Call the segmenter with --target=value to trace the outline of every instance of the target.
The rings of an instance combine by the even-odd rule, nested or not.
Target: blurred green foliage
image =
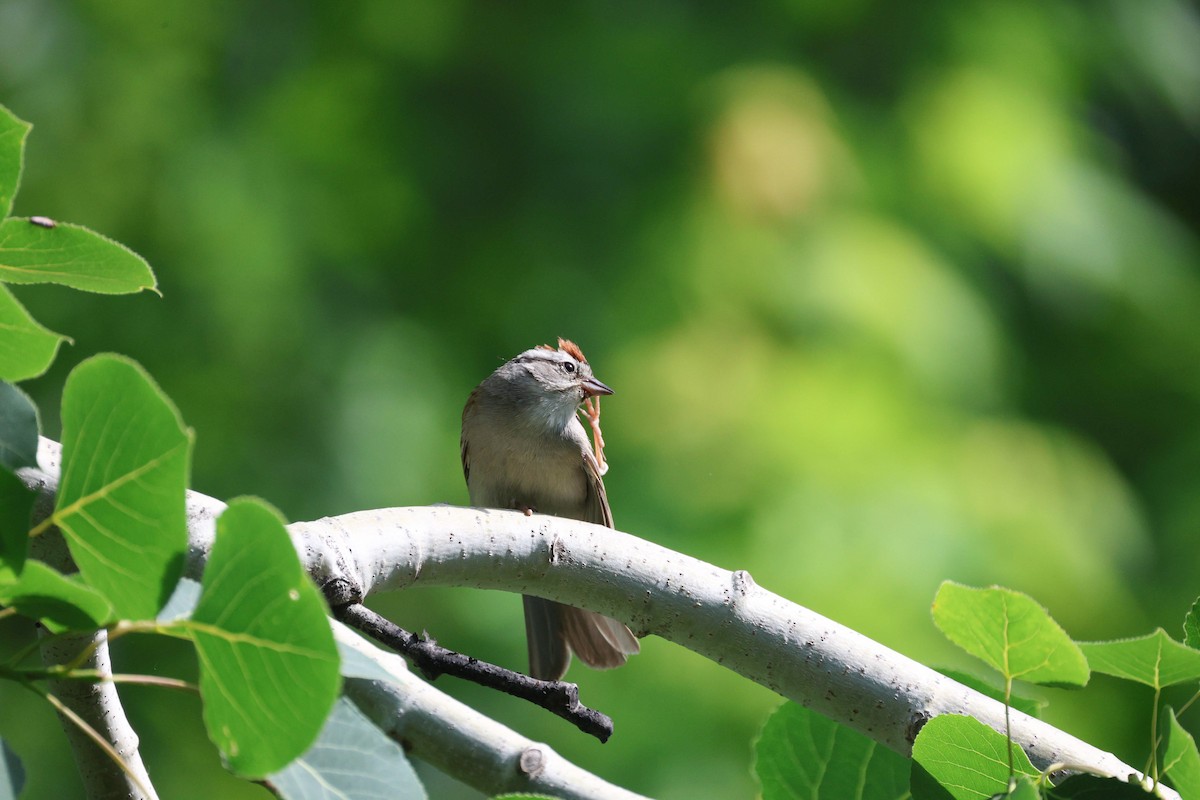
[[[48,375],[27,385],[53,437],[64,374],[91,353],[114,349],[142,362],[197,431],[194,488],[219,497],[258,493],[298,520],[375,506],[467,502],[457,457],[458,416],[469,389],[505,358],[561,334],[577,340],[617,395],[605,403],[610,495],[619,528],[755,576],[757,582],[928,663],[958,659],[929,621],[929,602],[942,579],[1009,586],[1034,595],[1075,638],[1105,638],[1176,626],[1197,592],[1200,551],[1200,241],[1200,17],[1183,0],[854,2],[480,4],[465,3],[4,0],[0,5],[0,101],[34,125],[15,213],[81,222],[130,246],[154,265],[164,297],[100,298],[33,286],[17,292],[40,322],[75,338]],[[616,737],[602,748],[550,717],[470,686],[442,687],[610,779],[659,798],[750,796],[750,738],[778,698],[673,645],[650,638],[637,660],[613,673],[572,672],[588,702],[616,718]],[[192,702],[136,686],[126,693],[162,796],[264,797],[264,791],[221,774]],[[519,601],[466,591],[418,590],[377,601],[404,626],[432,631],[444,644],[514,666],[524,663]],[[1083,696],[1054,692],[1047,719],[1136,761],[1149,698],[1099,678]],[[79,785],[50,711],[5,690],[0,730],[29,765],[31,798],[79,796]],[[195,677],[187,651],[132,641],[117,650],[121,667]]]

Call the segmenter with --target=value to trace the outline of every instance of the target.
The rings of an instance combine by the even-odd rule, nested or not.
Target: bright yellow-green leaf
[[[6,217],[11,213],[12,203],[19,185],[23,162],[24,142],[31,128],[30,124],[19,119],[6,108],[0,104],[0,218]]]
[[[1163,629],[1159,628],[1144,637],[1102,642],[1079,643],[1093,671],[1143,683],[1157,689],[1176,684],[1200,679],[1200,650],[1194,650],[1170,638]]]
[[[1006,677],[1042,684],[1081,686],[1086,684],[1089,676],[1087,663],[1078,647],[1042,607],[1027,595],[998,587],[978,589],[947,581],[941,585],[934,601],[933,616],[936,625],[950,640],[968,652],[982,659]]]
[[[20,303],[5,286],[0,285],[0,380],[11,381],[21,381],[41,375],[53,361],[60,345],[67,338],[43,327],[34,320]]]
[[[1005,736],[971,717],[956,715],[942,715],[931,720],[921,729],[913,746],[913,759],[943,786],[955,800],[981,800],[1006,791],[1009,779],[1008,741]],[[1037,776],[1037,772],[1022,749],[1013,744],[1014,768],[1018,775]]]
[[[81,226],[67,223],[39,224],[39,219],[11,218],[0,223],[0,281],[11,283],[55,283],[86,291],[108,294],[122,294],[157,288],[154,276],[146,261],[125,246]]]
[[[1016,778],[1015,784],[1007,796],[1011,800],[1041,800],[1041,796],[1034,781],[1030,776],[1021,775]]]
[[[1200,798],[1200,755],[1193,737],[1179,722],[1174,709],[1167,707],[1164,711],[1165,719],[1163,724],[1166,749],[1163,759],[1162,770],[1166,778],[1185,800]]]
[[[65,576],[40,561],[26,561],[20,575],[15,582],[0,587],[0,603],[13,607],[26,616],[40,620],[50,630],[57,633],[66,630],[89,630],[101,627],[113,619],[113,607],[102,595],[73,576]]]
[[[153,619],[169,596],[182,571],[187,542],[185,495],[192,439],[171,403],[140,367],[122,356],[102,355],[83,362],[68,376],[62,402],[63,466],[54,514],[43,527],[54,524],[62,531],[83,578],[111,601],[118,616],[124,619]]]
[[[762,800],[791,800],[798,797],[807,800],[844,800],[902,800],[908,796],[910,761],[859,733],[795,703],[786,703],[775,711],[767,721],[755,745],[755,773],[760,784]]]
[[[254,779],[278,771],[313,745],[340,690],[338,655],[323,599],[304,571],[278,513],[259,500],[241,499],[232,502],[217,521],[217,535],[203,575],[201,598],[190,619],[178,624],[192,635],[200,660],[200,686],[207,732],[235,773]]]

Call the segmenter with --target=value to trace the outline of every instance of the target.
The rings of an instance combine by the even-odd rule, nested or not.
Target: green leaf
[[[24,615],[39,620],[53,633],[68,630],[92,630],[103,626],[114,619],[112,606],[104,596],[74,576],[65,576],[40,561],[28,560],[15,582],[0,587],[0,603],[11,606]]]
[[[1008,741],[1005,736],[971,717],[956,715],[941,715],[931,720],[921,729],[913,746],[913,758],[957,800],[978,800],[1006,792],[1009,778],[1008,755]],[[1022,749],[1014,745],[1014,769],[1018,775],[1038,776],[1037,772]]]
[[[3,586],[16,580],[24,565],[28,548],[28,536],[31,526],[31,516],[35,495],[16,474],[0,469],[0,593]]]
[[[121,356],[101,355],[83,362],[68,376],[62,404],[63,466],[54,515],[43,525],[56,524],[65,536],[75,562],[86,581],[110,599],[120,619],[152,619],[170,595],[182,571],[187,541],[185,498],[191,440],[172,404],[139,366]]]
[[[1200,650],[1200,598],[1198,598],[1185,616],[1184,625],[1184,643],[1190,648]]]
[[[911,765],[910,776],[910,789],[913,800],[954,800],[953,796],[931,775],[924,769],[920,763],[913,761]]]
[[[20,284],[57,283],[81,290],[105,294],[122,294],[157,288],[154,276],[146,261],[124,246],[81,226],[63,223],[48,227],[25,218],[10,218],[0,223],[0,281]]]
[[[20,794],[25,784],[25,774],[23,766],[17,755],[13,752],[5,741],[0,740],[0,800],[16,800]]]
[[[1004,691],[970,674],[953,670],[938,670],[945,676],[999,702],[1004,702]],[[1046,701],[1038,699],[1025,697],[1014,694],[1009,698],[1011,707],[1036,718],[1041,718],[1041,711],[1047,705]]]
[[[207,731],[233,772],[254,779],[278,771],[306,750],[315,741],[341,687],[337,652],[322,597],[306,575],[278,513],[257,499],[235,499],[218,519],[216,538],[203,576],[201,597],[190,621],[179,624],[192,634],[200,660],[200,687]]]
[[[37,410],[31,399],[17,387],[5,382],[0,382],[0,466],[13,470],[23,467],[36,467],[39,428]]]
[[[1185,800],[1200,798],[1200,756],[1194,738],[1182,726],[1179,722],[1174,709],[1166,706],[1163,724],[1163,734],[1166,744],[1162,770],[1164,775]]]
[[[1021,775],[1016,778],[1012,788],[1006,796],[1012,800],[1040,800],[1041,796],[1036,784],[1029,776]]]
[[[1143,637],[1113,641],[1080,643],[1092,670],[1145,684],[1157,689],[1184,682],[1200,679],[1200,651],[1192,649],[1172,639],[1161,627]]]
[[[32,126],[16,117],[4,106],[0,105],[0,218],[6,217],[11,213],[13,200],[19,187],[23,163],[24,143]]]
[[[53,361],[61,342],[68,339],[39,325],[5,286],[0,285],[0,380],[19,381],[42,375]]]
[[[1078,774],[1070,777],[1057,786],[1049,789],[1046,796],[1051,800],[1145,800],[1158,799],[1159,795],[1149,793],[1137,783],[1132,783],[1111,777],[1104,777],[1088,774]]]
[[[1089,678],[1087,662],[1078,647],[1044,609],[1027,595],[998,587],[975,589],[948,581],[941,585],[934,601],[933,616],[936,625],[951,641],[969,653],[982,659],[1006,677],[1042,684],[1065,686],[1084,686]]]
[[[755,772],[762,789],[762,800],[781,800],[785,798],[881,800],[895,800],[908,797],[910,763],[907,759],[860,734],[836,723],[795,703],[787,703],[777,709],[768,719],[755,745]]]
[[[374,726],[352,702],[343,697],[336,703],[317,740],[310,749],[284,769],[269,776],[266,783],[283,800],[377,800],[384,797],[393,800],[426,800],[427,794],[401,748]]]

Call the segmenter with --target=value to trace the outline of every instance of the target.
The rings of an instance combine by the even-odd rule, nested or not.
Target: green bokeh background
[[[618,527],[721,565],[926,663],[975,667],[936,634],[927,608],[942,579],[1030,591],[1080,640],[1178,629],[1200,586],[1200,240],[1200,21],[1194,6],[1173,0],[819,1],[688,3],[243,2],[0,0],[0,101],[34,125],[15,211],[83,223],[133,247],[155,266],[163,296],[100,297],[49,287],[19,287],[18,294],[41,322],[76,339],[47,376],[27,384],[53,437],[65,373],[92,352],[120,351],[145,364],[197,432],[193,487],[220,498],[257,493],[297,520],[380,506],[466,502],[457,444],[460,409],[471,387],[509,355],[561,335],[577,340],[617,395],[604,403],[610,495]],[[628,667],[608,674],[572,668],[586,702],[614,716],[617,735],[603,746],[519,702],[445,680],[438,686],[627,788],[662,798],[751,797],[750,740],[779,698],[680,648],[652,637]],[[162,797],[266,798],[266,791],[225,776],[203,736],[196,699],[138,686],[124,692]],[[431,631],[445,645],[519,668],[525,657],[518,598],[468,591],[420,590],[376,601],[403,626]],[[1049,692],[1049,719],[1136,764],[1144,763],[1150,694],[1098,677],[1084,694]],[[81,796],[55,717],[35,700],[0,686],[0,728],[29,766],[28,799]],[[139,639],[117,647],[117,668],[194,676],[194,657],[180,643]],[[432,798],[476,796],[431,775]]]

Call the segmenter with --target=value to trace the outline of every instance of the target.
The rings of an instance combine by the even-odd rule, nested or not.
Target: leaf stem
[[[154,793],[148,788],[109,742],[104,739],[93,727],[67,706],[53,694],[28,682],[22,682],[23,686],[47,700],[60,714],[74,724],[90,738],[126,775],[130,780],[145,797],[154,797]]]
[[[1157,787],[1159,780],[1159,766],[1157,754],[1159,744],[1158,727],[1158,714],[1161,696],[1161,687],[1156,685],[1155,690],[1151,716],[1151,729],[1150,768],[1149,773],[1151,781],[1151,792]]]
[[[1176,718],[1180,717],[1192,705],[1200,698],[1200,690],[1194,694],[1176,710]]]

